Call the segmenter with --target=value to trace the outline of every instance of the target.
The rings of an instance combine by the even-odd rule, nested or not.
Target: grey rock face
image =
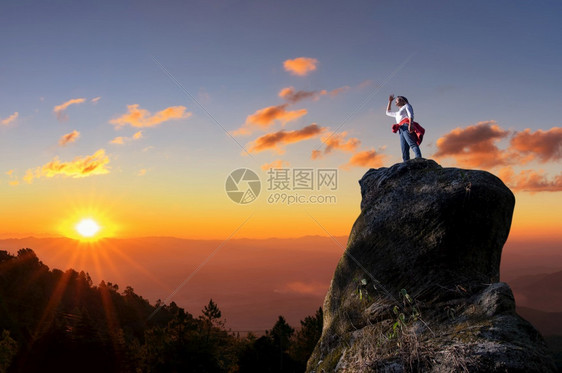
[[[496,176],[484,171],[443,168],[432,160],[416,159],[386,168],[370,169],[360,181],[362,198],[361,213],[354,224],[345,253],[339,262],[324,304],[324,328],[322,337],[308,363],[308,372],[394,372],[417,371],[440,372],[550,372],[555,368],[542,337],[532,326],[515,313],[515,303],[509,285],[498,282],[501,251],[509,233],[515,201],[513,194]]]

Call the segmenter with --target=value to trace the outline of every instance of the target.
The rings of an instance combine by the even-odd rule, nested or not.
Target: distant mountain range
[[[258,333],[271,328],[279,315],[283,315],[291,325],[298,327],[301,319],[314,313],[322,304],[336,266],[345,248],[347,237],[327,237],[311,236],[293,239],[234,239],[226,241],[214,240],[197,240],[157,237],[122,239],[106,239],[93,243],[83,243],[67,238],[28,238],[0,240],[0,249],[15,253],[22,248],[32,248],[43,263],[52,268],[82,270],[89,273],[94,283],[98,284],[101,280],[119,285],[122,291],[128,285],[152,303],[159,299],[167,303],[174,301],[189,312],[198,313],[212,298],[221,309],[229,327],[236,331],[254,331]]]
[[[554,273],[547,273],[523,276],[508,282],[512,289],[519,305],[549,312],[562,312],[562,270]]]
[[[228,326],[234,330],[258,332],[270,328],[280,314],[292,325],[297,327],[300,319],[312,314],[322,305],[336,266],[346,247],[347,237],[335,237],[308,236],[294,239],[234,239],[224,242],[220,240],[199,240],[158,237],[101,240],[96,243],[83,243],[67,238],[40,238],[0,239],[0,249],[15,253],[22,248],[32,248],[45,264],[52,268],[82,270],[89,273],[95,285],[102,280],[119,285],[122,290],[131,285],[137,293],[154,302],[158,299],[168,302],[174,301],[191,312],[198,313],[212,297],[223,312]],[[502,281],[507,281],[512,288],[522,315],[544,333],[561,334],[562,320],[562,255],[558,242],[542,246],[536,244],[515,242],[505,246],[502,261]]]
[[[517,307],[517,313],[536,327],[540,331],[543,336],[562,335],[562,312],[546,312],[525,307]]]
[[[516,279],[525,276],[562,271],[562,240],[546,239],[542,241],[536,240],[517,240],[509,238],[503,250],[500,271],[502,281],[510,283]]]

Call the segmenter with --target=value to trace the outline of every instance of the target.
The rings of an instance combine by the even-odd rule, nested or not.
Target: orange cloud
[[[541,192],[558,192],[562,191],[562,172],[552,180],[550,180],[541,172],[537,172],[533,170],[524,170],[517,174],[516,175],[511,167],[506,167],[501,169],[498,176],[514,191],[524,191],[532,193]]]
[[[315,91],[295,91],[294,86],[284,88],[280,91],[278,95],[282,98],[288,101],[289,103],[294,104],[303,100],[307,99],[318,100],[320,96],[325,95],[329,95],[334,97],[341,93],[345,92],[351,88],[349,86],[345,86],[334,89],[330,91],[325,90]]]
[[[18,182],[17,177],[14,176],[14,171],[13,169],[6,172],[4,173],[9,176],[10,182],[9,180],[9,185],[14,186],[20,185],[19,184],[19,180]]]
[[[69,133],[62,136],[59,140],[59,144],[60,146],[64,146],[69,143],[75,142],[79,137],[80,136],[80,132],[73,130],[73,131]]]
[[[14,112],[13,114],[8,117],[4,119],[0,120],[0,123],[3,125],[8,125],[13,122],[18,118],[19,114],[18,112]]]
[[[326,94],[326,90],[320,91],[295,91],[293,87],[286,87],[281,90],[278,95],[282,98],[286,100],[290,103],[293,104],[308,98],[314,99],[318,99],[319,95]]]
[[[34,169],[28,169],[23,179],[30,184],[34,179],[44,177],[50,178],[59,175],[67,177],[78,178],[109,173],[107,166],[109,162],[109,158],[105,153],[105,149],[100,149],[92,155],[81,157],[76,157],[73,161],[67,162],[62,162],[56,157],[50,162]]]
[[[533,132],[529,129],[519,132],[514,132],[510,141],[510,145],[505,149],[499,149],[496,143],[509,136],[510,132],[499,127],[495,121],[485,121],[462,129],[458,128],[438,139],[436,143],[438,151],[432,156],[436,158],[452,157],[459,165],[473,167],[492,168],[496,166],[513,164],[518,163],[523,164],[536,159],[543,163],[562,159],[562,128],[554,127],[547,131],[539,130]]]
[[[528,154],[533,159],[538,158],[540,162],[555,161],[562,159],[562,128],[558,127],[554,127],[547,131],[538,130],[533,133],[530,129],[525,129],[524,131],[516,133],[511,140],[510,144],[512,149],[523,154]]]
[[[288,104],[281,104],[283,105],[271,106],[258,110],[253,114],[248,116],[244,125],[240,128],[232,132],[233,135],[246,135],[251,134],[254,127],[265,129],[271,126],[276,121],[280,121],[283,125],[288,122],[293,121],[307,114],[307,109],[302,109],[294,111],[286,111]]]
[[[119,136],[110,141],[111,144],[115,144],[122,145],[126,143],[126,142],[138,140],[142,138],[143,138],[143,136],[142,131],[137,131],[139,132],[134,133],[132,137],[127,137]]]
[[[65,113],[65,111],[70,105],[83,103],[87,99],[83,98],[78,98],[76,99],[72,99],[67,101],[60,105],[58,105],[53,108],[53,112],[55,113],[57,117],[60,121],[66,120],[69,118],[68,117]]]
[[[292,60],[288,60],[284,61],[284,69],[294,75],[302,76],[306,76],[310,72],[316,70],[316,65],[318,64],[318,60],[313,58],[305,57],[299,57]]]
[[[248,152],[253,153],[257,153],[266,150],[271,149],[280,154],[284,153],[284,150],[279,147],[280,146],[305,140],[319,136],[322,132],[326,130],[326,127],[320,127],[314,123],[299,130],[287,131],[283,130],[265,135],[258,138],[251,143]]]
[[[253,114],[247,117],[247,123],[259,126],[263,128],[269,127],[275,120],[279,121],[283,124],[288,122],[293,121],[307,114],[307,110],[303,109],[295,111],[286,111],[287,104],[282,104],[284,105],[273,106],[258,110]]]
[[[322,137],[322,141],[325,145],[324,152],[317,150],[313,150],[311,157],[313,159],[317,159],[322,157],[323,155],[331,153],[334,150],[340,150],[344,151],[351,152],[355,151],[360,144],[360,140],[356,138],[350,138],[345,141],[345,136],[347,136],[347,132],[343,132],[339,134],[329,133]]]
[[[126,143],[124,142],[134,141],[143,138],[143,136],[142,131],[138,131],[131,137],[127,137],[119,136],[110,141],[111,144],[116,144],[121,145]]]
[[[340,167],[344,169],[349,169],[352,167],[363,167],[378,168],[383,166],[386,155],[382,154],[379,154],[373,149],[370,150],[362,151],[354,154],[350,159],[348,163]]]
[[[126,138],[121,136],[117,136],[119,137],[116,137],[112,140],[109,142],[112,144],[117,144],[121,145],[125,143]]]
[[[91,98],[91,103],[95,103],[94,104],[98,102],[101,98],[101,96],[97,96],[99,97],[96,97],[92,99]]]
[[[506,166],[499,170],[499,176],[513,191],[526,191],[532,193],[550,191],[562,191],[562,174],[551,179],[541,171],[523,170],[516,174],[511,165],[521,165],[533,160],[537,160],[542,163],[553,161],[558,161],[562,159],[562,128],[554,127],[547,131],[539,130],[533,132],[529,129],[519,132],[511,132],[511,139],[507,148],[499,149],[496,143],[510,135],[510,131],[506,131],[496,125],[495,121],[479,122],[463,129],[457,128],[436,141],[438,150],[433,157],[453,157],[458,164],[463,166],[489,168],[500,166]]]
[[[343,86],[332,90],[328,92],[327,92],[330,96],[334,97],[342,93],[346,92],[351,88],[348,86]]]
[[[495,121],[485,121],[467,127],[463,129],[457,128],[437,140],[436,143],[438,150],[432,157],[439,158],[452,157],[460,165],[471,167],[492,167],[505,164],[510,160],[507,152],[501,150],[496,146],[496,142],[508,136],[509,132],[500,128]]]
[[[286,161],[282,160],[276,160],[272,162],[264,164],[261,166],[261,169],[265,171],[265,170],[274,169],[278,169],[290,166],[290,163]]]
[[[170,120],[184,119],[189,117],[193,114],[186,111],[186,107],[182,106],[177,106],[169,107],[156,113],[153,116],[147,109],[140,109],[138,104],[128,105],[128,112],[117,118],[110,120],[109,123],[113,124],[117,129],[128,124],[134,127],[151,127]]]

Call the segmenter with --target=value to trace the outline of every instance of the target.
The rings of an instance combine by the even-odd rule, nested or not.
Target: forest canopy
[[[322,331],[322,309],[301,321],[300,329],[295,330],[281,315],[271,329],[261,336],[250,334],[242,336],[227,329],[219,307],[211,298],[199,316],[194,316],[173,302],[164,305],[160,300],[153,304],[139,295],[129,285],[121,292],[118,285],[103,281],[94,286],[89,275],[83,271],[51,269],[40,261],[32,249],[26,248],[14,255],[0,250],[0,373],[40,371],[76,372],[303,372]]]

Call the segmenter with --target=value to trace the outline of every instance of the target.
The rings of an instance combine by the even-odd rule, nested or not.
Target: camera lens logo
[[[259,195],[261,188],[261,182],[257,174],[252,170],[245,168],[241,168],[231,172],[226,181],[225,188],[227,194],[231,200],[239,204],[248,204],[254,201]]]

